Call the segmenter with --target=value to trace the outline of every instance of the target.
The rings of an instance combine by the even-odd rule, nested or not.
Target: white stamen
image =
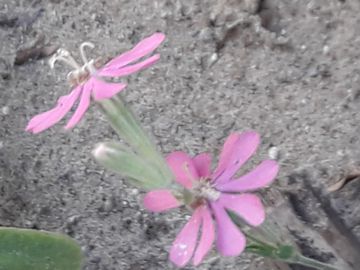
[[[89,47],[94,50],[95,46],[93,43],[89,42],[83,42],[80,46],[79,48],[82,60],[83,60],[84,65],[87,65],[85,64],[89,63],[88,58],[87,60],[86,54],[84,50],[85,47]]]
[[[94,65],[95,64],[95,60],[93,59],[92,58],[89,62],[85,63],[86,64],[82,67],[85,69],[89,71],[91,75],[92,74],[96,72],[96,69]]]
[[[50,58],[49,63],[51,68],[54,68],[54,65],[56,61],[61,61],[67,64],[76,69],[79,69],[80,67],[80,66],[74,59],[68,51],[63,49],[58,49],[56,53]]]
[[[68,73],[67,76],[68,80],[73,84],[79,84],[83,82],[88,79],[89,75],[94,75],[96,72],[95,63],[95,59],[88,60],[85,51],[85,47],[89,47],[93,49],[96,46],[90,42],[84,42],[79,47],[81,58],[83,62],[82,66],[78,64],[68,51],[63,49],[60,49],[50,58],[49,63],[52,69],[56,61],[61,61],[71,66],[74,70]]]

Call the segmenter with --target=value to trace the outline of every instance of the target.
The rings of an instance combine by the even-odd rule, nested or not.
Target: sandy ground
[[[127,185],[122,178],[107,171],[93,161],[89,153],[96,142],[117,138],[94,105],[84,119],[72,132],[64,132],[62,123],[36,136],[23,132],[27,122],[33,115],[53,107],[58,96],[68,93],[69,87],[65,79],[68,68],[58,65],[55,71],[49,69],[46,59],[15,61],[17,51],[30,47],[43,35],[46,48],[36,55],[43,56],[54,46],[62,46],[78,54],[77,47],[83,40],[96,43],[95,56],[114,56],[155,31],[166,32],[167,39],[160,49],[162,60],[154,67],[127,79],[129,85],[125,94],[147,130],[151,131],[164,154],[180,148],[192,154],[207,151],[217,154],[225,138],[231,131],[253,129],[262,134],[262,144],[253,164],[267,157],[270,149],[278,151],[277,157],[282,167],[278,179],[272,188],[262,193],[269,206],[269,218],[282,224],[283,234],[297,243],[302,251],[308,255],[338,265],[340,269],[360,269],[360,181],[355,179],[336,192],[329,193],[327,188],[343,176],[360,169],[360,67],[360,2],[356,0],[288,0],[258,1],[252,0],[190,1],[125,1],[116,0],[102,1],[38,0],[32,1],[0,0],[0,180],[0,225],[22,227],[63,232],[76,239],[84,249],[87,270],[148,269],[174,269],[167,259],[167,251],[177,232],[185,222],[183,211],[155,215],[146,212],[141,205],[141,192]],[[199,269],[290,269],[256,260],[248,254],[237,258],[222,258],[216,255],[208,257]]]

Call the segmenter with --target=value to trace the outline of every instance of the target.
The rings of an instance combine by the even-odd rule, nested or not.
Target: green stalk
[[[244,230],[244,224],[240,218],[235,214],[229,210],[229,215],[236,226],[243,231],[249,241],[247,245],[246,250],[248,252],[275,260],[293,264],[297,264],[310,267],[314,269],[323,270],[340,270],[333,266],[304,256],[299,253],[294,246],[286,245],[277,242],[272,243],[274,235],[272,233],[268,240],[266,237],[266,233],[270,231],[268,226],[265,231],[260,228],[262,227],[258,227],[254,230]]]
[[[296,254],[295,257],[288,261],[290,263],[297,264],[314,268],[314,269],[325,270],[340,270],[328,264],[324,263],[321,262],[314,259],[309,258],[304,256],[300,254]]]
[[[167,187],[172,181],[173,176],[164,159],[158,152],[154,144],[144,131],[139,122],[119,93],[118,95],[106,100],[100,101],[99,104],[103,112],[113,128],[122,139],[131,146],[131,147],[139,156],[155,167],[159,172],[163,179],[164,187]]]

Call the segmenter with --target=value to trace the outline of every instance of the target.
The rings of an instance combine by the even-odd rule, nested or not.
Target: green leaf
[[[169,179],[164,178],[164,177],[157,168],[150,163],[131,151],[130,149],[117,142],[107,142],[105,143],[101,143],[94,149],[93,154],[97,161],[106,168],[129,178],[128,180],[134,185],[141,188],[150,189],[164,188],[168,185]]]
[[[68,237],[60,234],[34,230],[11,228],[0,228],[0,270],[81,270],[82,256],[80,247],[75,241]]]

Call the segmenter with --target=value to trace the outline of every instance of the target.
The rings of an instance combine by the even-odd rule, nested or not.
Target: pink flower
[[[240,254],[246,246],[246,240],[244,235],[232,222],[226,211],[230,210],[235,213],[251,226],[258,226],[265,220],[265,212],[261,201],[257,196],[247,192],[267,186],[274,180],[278,171],[278,164],[272,160],[265,160],[252,171],[234,180],[234,175],[238,170],[251,156],[255,151],[260,141],[258,134],[251,131],[242,133],[233,133],[227,139],[221,153],[218,165],[214,172],[210,173],[211,159],[210,154],[204,153],[191,158],[185,152],[173,152],[167,158],[167,162],[171,169],[177,182],[183,186],[187,192],[193,195],[190,206],[194,211],[190,219],[178,235],[173,243],[170,253],[170,260],[179,267],[185,266],[193,257],[193,264],[198,265],[210,249],[215,239],[218,251],[224,256],[235,256]],[[148,192],[144,199],[144,204],[147,209],[154,212],[161,212],[183,205],[170,190],[163,189]],[[216,224],[216,237],[215,234],[215,226],[213,218]]]
[[[161,43],[165,37],[163,33],[156,33],[138,43],[133,49],[118,56],[113,59],[100,69],[95,69],[97,64],[95,60],[88,60],[85,55],[84,48],[89,47],[94,48],[93,44],[87,42],[82,44],[80,48],[81,55],[84,65],[80,66],[72,57],[68,51],[60,49],[50,60],[50,64],[53,68],[54,63],[59,60],[71,65],[75,70],[68,74],[69,81],[77,86],[67,95],[60,97],[55,108],[35,116],[29,122],[25,130],[36,134],[37,133],[44,131],[58,122],[70,111],[76,101],[80,99],[78,106],[73,115],[65,127],[67,129],[74,127],[82,118],[90,104],[91,98],[97,101],[110,98],[125,88],[127,84],[106,82],[103,78],[110,77],[121,77],[126,76],[148,67],[155,63],[160,58],[159,54],[154,55],[138,63],[131,64],[154,51]]]

